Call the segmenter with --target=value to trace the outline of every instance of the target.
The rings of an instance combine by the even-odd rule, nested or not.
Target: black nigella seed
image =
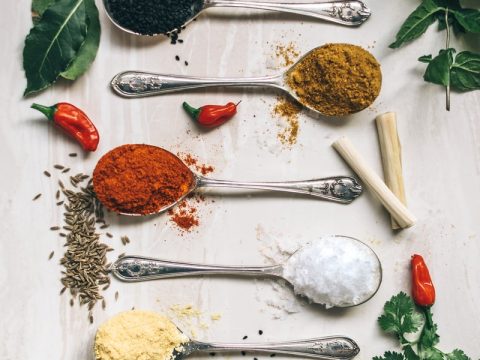
[[[243,351],[241,352],[242,356],[245,356],[247,354],[245,353],[247,352]]]
[[[180,59],[181,58],[177,55],[176,54],[175,58],[178,62]]]
[[[147,35],[165,34],[170,33],[172,37],[174,30],[184,29],[183,25],[202,10],[204,1],[202,0],[177,0],[173,1],[157,0],[105,0],[106,8],[110,16],[121,26],[136,33]],[[176,36],[172,42],[175,43],[179,36]]]
[[[187,67],[189,65],[188,61],[186,61],[184,62]]]
[[[211,356],[215,356],[217,354],[213,352],[212,352],[208,354]]]
[[[182,39],[178,39],[178,41],[177,39],[178,43],[182,43],[185,41]]]
[[[270,355],[270,357],[275,357],[277,355],[273,353],[273,354]]]
[[[245,340],[249,337],[246,335],[241,339]]]
[[[263,330],[259,330],[258,333],[259,335],[263,335]]]

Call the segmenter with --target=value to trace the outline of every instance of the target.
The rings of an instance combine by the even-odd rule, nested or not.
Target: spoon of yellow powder
[[[94,346],[95,360],[179,360],[194,352],[242,351],[263,352],[323,359],[350,359],[359,353],[359,347],[354,341],[346,337],[327,337],[296,341],[256,344],[209,343],[192,340],[183,334],[168,318],[154,312],[135,310],[119,313],[100,326],[97,332]]]

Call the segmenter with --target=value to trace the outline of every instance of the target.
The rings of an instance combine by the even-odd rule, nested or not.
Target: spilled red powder
[[[191,168],[195,169],[195,170],[203,175],[206,175],[214,171],[214,167],[210,165],[202,164],[199,163],[198,159],[193,156],[193,155],[186,153],[179,153],[178,156],[183,160],[185,164]]]
[[[170,220],[176,224],[180,229],[186,231],[191,231],[195,227],[199,225],[199,221],[197,211],[197,209],[190,204],[187,200],[183,200],[177,207],[168,211],[168,213],[170,216]]]

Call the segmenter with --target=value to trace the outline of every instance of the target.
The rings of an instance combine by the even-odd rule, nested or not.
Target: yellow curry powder
[[[328,116],[341,116],[351,114],[364,109],[373,103],[380,91],[382,78],[380,65],[371,53],[358,46],[347,44],[327,44],[308,53],[287,75],[287,83],[294,91],[302,103],[311,107]]]
[[[176,326],[167,318],[154,312],[136,310],[132,310],[118,314],[110,319],[99,327],[96,335],[94,348],[96,360],[125,360],[129,359],[142,360],[169,360],[172,354],[175,349],[180,350],[183,343],[188,342],[188,338],[178,330]]]

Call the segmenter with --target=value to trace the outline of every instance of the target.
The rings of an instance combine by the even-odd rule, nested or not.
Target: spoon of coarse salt
[[[248,8],[289,13],[315,18],[348,26],[359,26],[371,16],[371,10],[360,0],[318,1],[300,3],[296,2],[272,2],[228,0],[182,0],[170,1],[159,6],[155,1],[139,0],[134,1],[128,0],[102,0],[108,17],[118,28],[131,34],[153,36],[163,34],[168,35],[179,31],[196,18],[200,13],[209,8],[216,7]]]
[[[229,275],[258,277],[262,276],[279,277],[289,282],[293,287],[296,294],[308,298],[311,302],[325,305],[326,308],[337,307],[341,308],[354,306],[364,303],[374,296],[380,285],[382,278],[382,271],[380,262],[376,254],[369,246],[358,240],[350,237],[336,235],[322,237],[296,251],[282,264],[264,267],[236,266],[217,266],[174,262],[138,256],[126,256],[119,259],[113,264],[111,269],[114,276],[123,281],[132,282],[189,276],[208,275]]]
[[[150,311],[130,310],[116,315],[108,320],[98,328],[93,349],[96,360],[121,360],[142,359],[179,360],[195,352],[211,352],[244,351],[297,356],[320,359],[343,360],[350,359],[357,355],[360,350],[356,342],[345,336],[334,336],[292,341],[257,343],[208,343],[190,339],[166,317]]]
[[[104,206],[110,210],[125,215],[148,215],[164,212],[181,202],[184,198],[201,187],[224,187],[266,190],[302,194],[323,199],[346,204],[350,203],[362,193],[362,188],[354,178],[345,176],[339,176],[301,181],[273,182],[243,182],[212,179],[192,172],[176,155],[156,146],[140,144],[126,144],[118,147],[110,151],[99,160],[93,172],[93,186],[97,197]]]
[[[346,116],[363,110],[372,104],[380,93],[382,77],[380,65],[373,55],[368,51],[356,45],[332,43],[317,47],[308,52],[283,73],[269,76],[246,78],[221,78],[174,75],[129,71],[119,73],[111,81],[111,87],[118,94],[124,97],[131,98],[158,95],[174,92],[191,90],[210,87],[266,87],[283,91],[304,107],[316,115],[336,117]]]

